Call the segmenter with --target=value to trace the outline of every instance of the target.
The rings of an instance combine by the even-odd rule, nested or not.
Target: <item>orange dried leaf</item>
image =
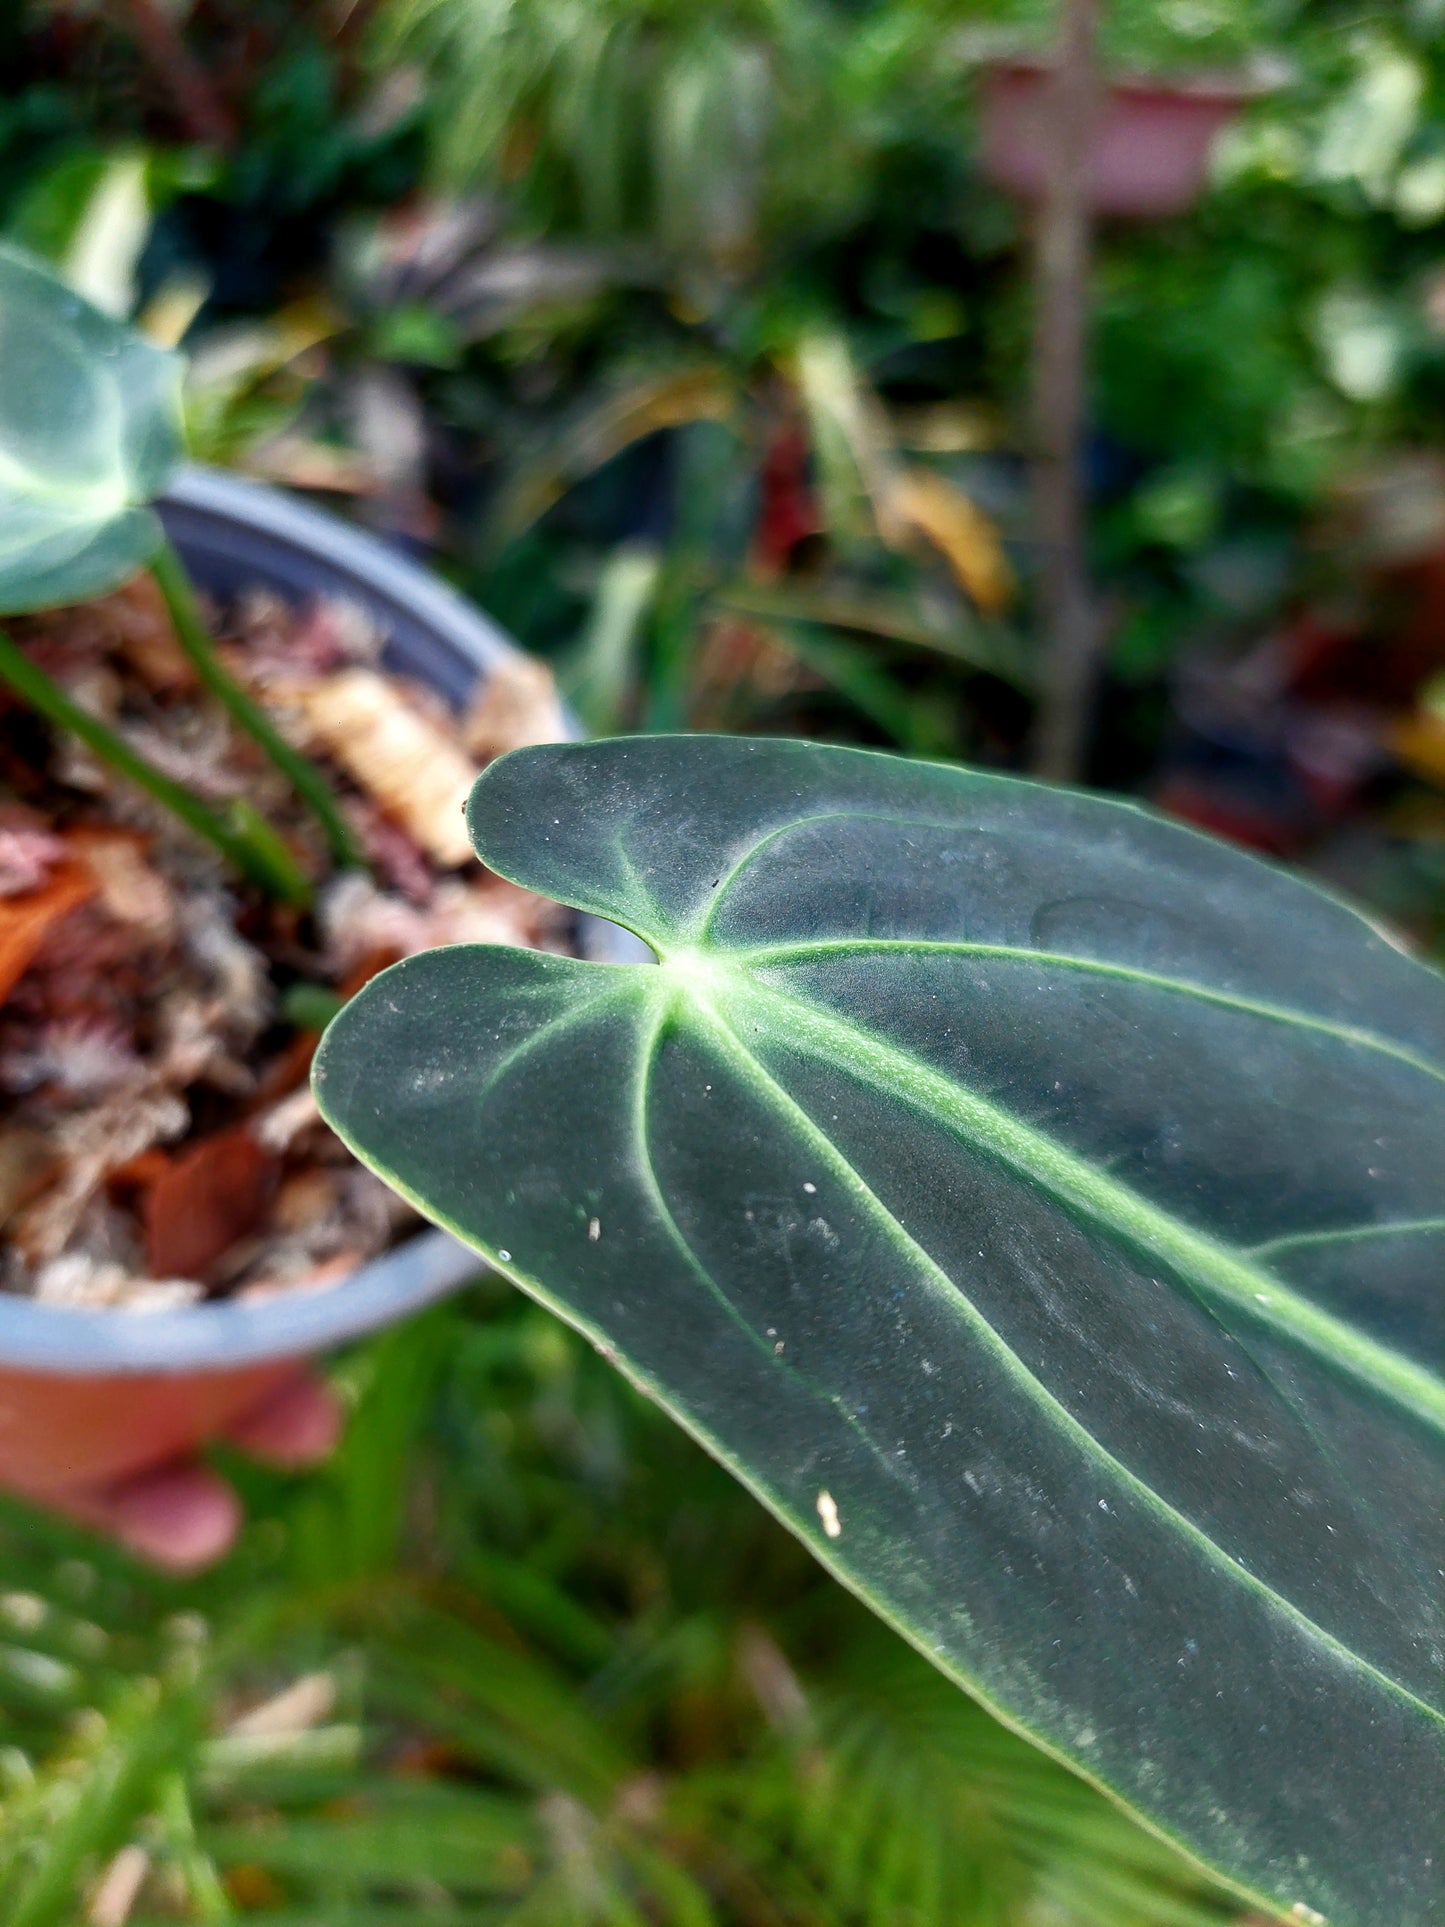
[[[90,898],[96,887],[94,876],[84,864],[68,861],[58,866],[39,889],[17,896],[0,899],[0,1002],[7,998],[38,953],[53,926]]]

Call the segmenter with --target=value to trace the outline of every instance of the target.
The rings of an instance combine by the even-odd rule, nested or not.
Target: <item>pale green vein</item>
[[[946,940],[902,938],[848,938],[803,941],[725,951],[726,961],[750,967],[822,962],[854,956],[954,956],[1078,971],[1183,996],[1257,1018],[1319,1033],[1337,1042],[1388,1056],[1438,1081],[1445,1082],[1445,1067],[1403,1044],[1370,1030],[1265,1001],[1251,998],[1137,967],[1063,953],[1013,946]]]
[[[647,1196],[669,1242],[693,1278],[772,1369],[802,1385],[811,1396],[830,1407],[890,1478],[898,1478],[898,1466],[839,1397],[823,1389],[788,1356],[778,1353],[771,1342],[741,1312],[697,1252],[678,1223],[659,1178],[652,1151],[651,1114],[652,1081],[661,1041],[680,1010],[694,1011],[690,1001],[668,994],[658,1003],[656,1015],[639,1047],[639,1061],[633,1096],[633,1124],[638,1173]]]
[[[613,982],[600,986],[597,994],[548,1018],[540,1028],[527,1034],[492,1065],[485,1079],[474,1094],[478,1109],[486,1102],[503,1078],[529,1057],[555,1038],[618,1001],[622,995],[633,995],[636,986],[629,973],[619,973]],[[552,987],[543,978],[536,987],[523,994],[533,997]],[[589,972],[598,966],[586,965]],[[587,980],[572,978],[573,983]]]
[[[55,568],[71,561],[105,536],[109,536],[125,517],[139,512],[124,507],[113,517],[101,523],[90,517],[53,520],[37,533],[33,526],[21,530],[13,539],[0,543],[0,562],[8,562],[13,555],[42,554],[45,567]],[[0,514],[5,511],[4,497],[0,494]]]
[[[650,1118],[653,1074],[661,1041],[673,1014],[672,999],[661,1001],[645,1036],[639,1043],[639,1058],[633,1096],[633,1128],[639,1177],[646,1195],[668,1239],[680,1260],[728,1319],[771,1364],[776,1364],[770,1345],[743,1316],[695,1252],[675,1218],[657,1174],[652,1152]]]
[[[639,922],[649,918],[659,931],[671,926],[674,920],[656,898],[628,848],[620,832],[613,840],[614,851],[623,869],[628,887],[634,892],[643,914]]]
[[[954,835],[979,833],[966,823],[942,822],[930,817],[911,817],[888,812],[851,808],[838,808],[789,819],[760,836],[715,883],[697,935],[698,941],[706,941],[710,934],[714,918],[723,906],[733,885],[773,844],[792,832],[834,821],[875,822],[903,829],[924,829]]]
[[[128,477],[120,463],[101,479],[90,481],[38,471],[20,462],[9,450],[0,445],[0,488],[26,504],[38,500],[59,505],[54,512],[63,521],[104,521],[135,504]]]
[[[806,1043],[866,1083],[926,1115],[1133,1246],[1155,1254],[1214,1305],[1226,1305],[1302,1347],[1334,1369],[1345,1372],[1445,1435],[1445,1385],[1427,1370],[1325,1312],[1238,1253],[1180,1222],[1095,1166],[990,1101],[957,1084],[893,1044],[884,1043],[854,1023],[781,990],[723,970],[715,978],[717,989],[740,1005],[759,1004],[780,1019],[780,1037]]]
[[[912,1236],[815,1119],[768,1070],[732,1022],[704,997],[689,1006],[721,1040],[750,1085],[809,1143],[811,1153],[827,1163],[836,1181],[853,1196],[882,1232],[943,1293],[960,1318],[1001,1367],[1072,1443],[1122,1485],[1136,1502],[1185,1537],[1233,1581],[1267,1599],[1271,1606],[1349,1667],[1372,1678],[1389,1695],[1426,1717],[1434,1726],[1445,1729],[1445,1714],[1333,1635],[1305,1611],[1234,1558],[1219,1543],[1110,1452],[1033,1373],[927,1251]]]
[[[1445,1216],[1410,1220],[1400,1220],[1284,1235],[1249,1248],[1248,1255],[1255,1258],[1272,1257],[1301,1250],[1351,1244],[1381,1239],[1445,1232]]]

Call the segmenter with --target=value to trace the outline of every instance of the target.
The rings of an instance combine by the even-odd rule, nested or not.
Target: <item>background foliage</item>
[[[986,1717],[816,1570],[802,1549],[572,1335],[495,1284],[383,1338],[342,1367],[353,1420],[338,1459],[299,1489],[244,1469],[255,1518],[244,1545],[221,1574],[185,1585],[157,1581],[60,1526],[15,1514],[3,1527],[0,1897],[14,1927],[73,1920],[77,1885],[136,1844],[151,1867],[142,1918],[326,1923],[737,1923],[924,1927],[925,1923],[1032,1921],[1094,1927],[1225,1921],[1231,1908],[1090,1790]]]

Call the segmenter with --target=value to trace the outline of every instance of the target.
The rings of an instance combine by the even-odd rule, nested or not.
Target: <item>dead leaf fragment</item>
[[[65,842],[41,823],[0,805],[0,899],[27,895],[40,889],[47,881],[53,868],[65,859],[67,852]]]
[[[54,1127],[50,1142],[62,1174],[50,1188],[14,1215],[10,1238],[30,1263],[39,1264],[62,1253],[92,1196],[109,1174],[123,1167],[153,1145],[179,1137],[190,1122],[186,1103],[172,1092],[124,1093],[85,1111],[64,1118]]]
[[[891,482],[886,492],[886,513],[880,515],[880,530],[894,547],[910,534],[920,535],[941,553],[960,585],[984,614],[998,615],[1010,604],[1014,590],[1014,578],[995,525],[960,489],[939,472],[916,467],[899,473]]]
[[[278,1153],[286,1151],[294,1139],[319,1121],[319,1109],[309,1083],[305,1083],[256,1117],[253,1126],[257,1139],[265,1149]]]
[[[260,1913],[283,1906],[287,1898],[285,1889],[264,1867],[251,1863],[240,1863],[225,1869],[224,1881],[226,1893],[236,1906],[247,1912]]]
[[[66,839],[76,858],[90,873],[102,907],[115,921],[134,929],[150,943],[170,944],[176,933],[176,907],[170,887],[146,857],[146,838],[135,831],[86,826],[73,830]]]
[[[497,664],[479,688],[462,721],[461,738],[466,749],[483,764],[512,749],[564,740],[567,735],[553,672],[540,661],[520,655]]]
[[[377,890],[365,877],[351,871],[333,880],[323,891],[318,906],[328,968],[342,980],[342,994],[349,997],[380,968],[402,957],[446,943],[507,943],[531,947],[552,928],[558,912],[543,899],[503,880],[447,880],[437,886],[430,904],[423,909]]]
[[[261,1224],[275,1190],[276,1158],[257,1139],[248,1126],[237,1126],[204,1138],[174,1160],[146,1192],[142,1213],[148,1267],[154,1276],[205,1279],[222,1255]]]
[[[226,1730],[229,1737],[269,1738],[285,1739],[317,1726],[327,1719],[335,1707],[337,1695],[335,1679],[325,1671],[302,1676],[282,1691],[232,1721]]]
[[[141,1278],[121,1263],[99,1260],[82,1251],[69,1251],[51,1260],[36,1271],[31,1288],[37,1302],[86,1310],[113,1309],[134,1312],[157,1312],[183,1309],[199,1301],[203,1287],[189,1280]]]
[[[478,769],[450,734],[412,703],[391,679],[359,666],[319,682],[287,690],[287,700],[298,707],[310,737],[441,865],[456,868],[471,861],[471,849],[461,813]]]
[[[126,1927],[150,1870],[150,1859],[146,1850],[133,1842],[124,1847],[113,1857],[92,1894],[86,1916],[87,1927]]]
[[[170,696],[191,692],[199,686],[196,670],[179,643],[158,584],[145,571],[107,600],[121,656],[143,685],[155,694]]]
[[[96,885],[90,870],[81,863],[68,861],[57,867],[39,889],[20,895],[0,898],[0,1003],[5,1000],[34,959],[53,926],[93,895]]]
[[[1412,773],[1439,788],[1445,788],[1445,719],[1426,710],[1397,722],[1392,732],[1391,744],[1398,758]]]
[[[0,1225],[4,1224],[16,1210],[38,1194],[54,1173],[56,1161],[54,1152],[41,1132],[21,1125],[7,1125],[0,1133]]]

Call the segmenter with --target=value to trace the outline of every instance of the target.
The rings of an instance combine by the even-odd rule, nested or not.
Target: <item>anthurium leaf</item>
[[[149,506],[182,455],[178,360],[94,308],[40,263],[12,245],[0,244],[0,615],[86,599],[118,586],[146,563],[159,542],[159,526]]]
[[[476,848],[495,871],[635,929],[657,949],[660,967],[601,965],[492,947],[441,948],[386,971],[342,1012],[324,1039],[316,1080],[323,1111],[367,1163],[604,1347],[762,1497],[833,1570],[969,1690],[1258,1900],[1294,1917],[1373,1927],[1425,1927],[1445,1914],[1445,985],[1338,902],[1268,866],[1123,804],[956,769],[797,742],[660,738],[523,750],[492,765],[469,806]]]

